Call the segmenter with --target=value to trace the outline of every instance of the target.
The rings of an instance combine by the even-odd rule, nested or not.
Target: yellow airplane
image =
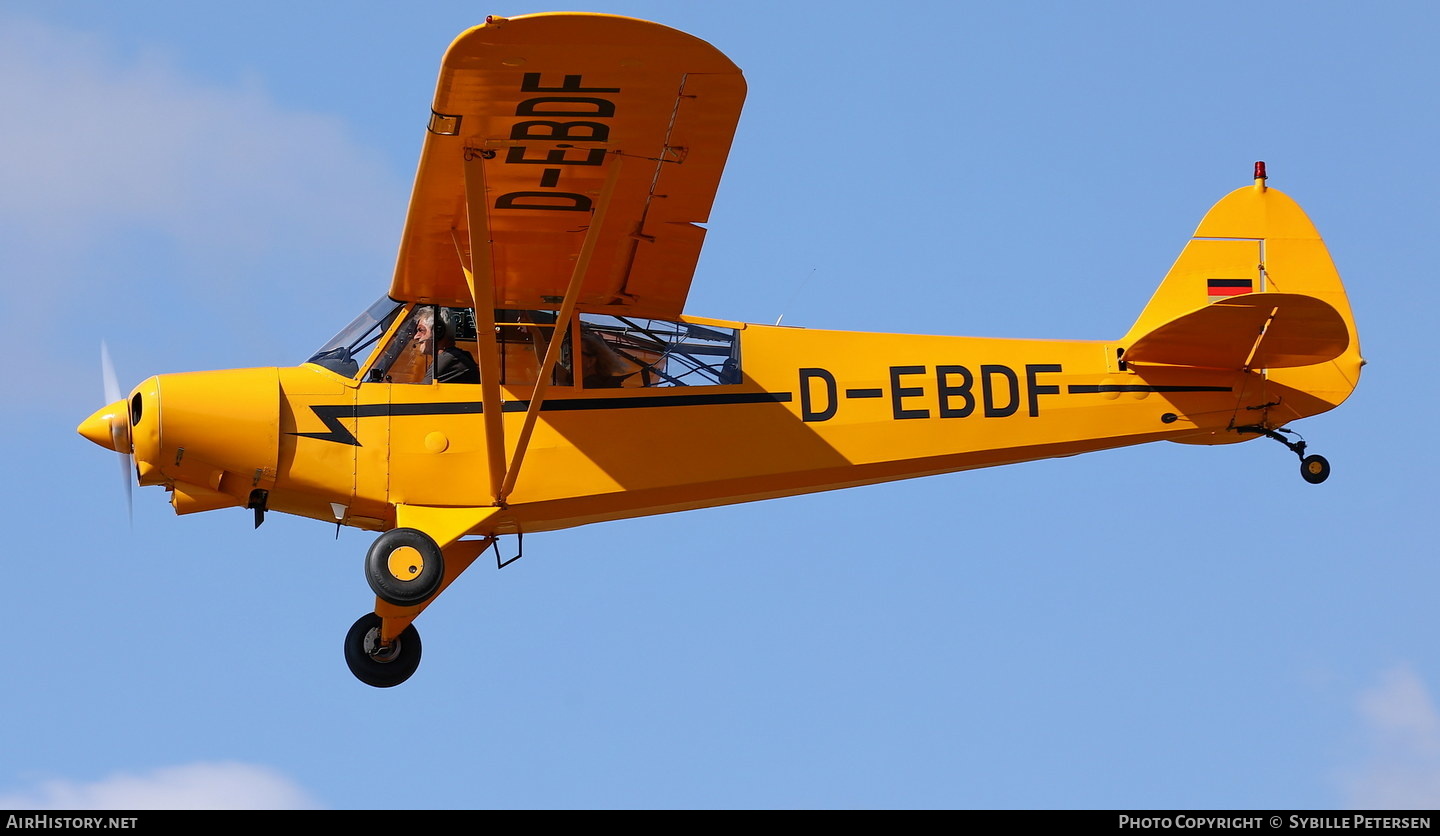
[[[1218,445],[1269,436],[1298,454],[1306,481],[1323,482],[1330,466],[1284,425],[1338,406],[1354,389],[1363,363],[1345,290],[1322,240],[1299,205],[1266,184],[1265,168],[1210,209],[1128,334],[1114,341],[1051,341],[836,332],[685,316],[683,307],[747,87],[739,68],[707,42],[655,23],[601,14],[556,13],[489,19],[459,35],[444,56],[392,282],[387,293],[300,366],[159,375],[85,419],[78,432],[130,461],[139,484],[164,486],[178,515],[231,507],[282,512],[378,532],[363,561],[376,605],[349,630],[344,655],[356,678],[377,688],[398,685],[416,671],[422,648],[413,620],[500,537],[1055,457],[1161,440]]]

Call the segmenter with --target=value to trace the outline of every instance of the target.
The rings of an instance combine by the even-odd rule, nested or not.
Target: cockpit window
[[[473,351],[476,341],[476,334],[473,311],[467,308],[452,308],[420,303],[412,307],[366,375],[366,381],[403,384],[456,383],[479,384],[479,372]]]
[[[705,326],[699,324],[587,313],[580,316],[583,380],[584,388],[674,387],[736,384],[742,381],[739,363],[739,342],[736,329]]]
[[[353,379],[358,374],[360,365],[377,340],[386,332],[403,304],[386,297],[381,297],[306,361],[326,368]]]
[[[500,384],[512,386],[534,386],[548,348],[558,332],[562,342],[549,384],[588,388],[650,388],[738,384],[741,380],[738,331],[733,328],[632,317],[584,313],[560,328],[553,311],[497,309],[493,314]],[[427,304],[405,304],[384,296],[307,360],[353,379],[373,353],[365,381],[396,384],[479,383],[477,334],[474,310]],[[571,347],[572,328],[580,336],[578,352]],[[374,347],[388,332],[392,336],[377,352]]]
[[[538,380],[539,372],[556,330],[556,314],[551,311],[529,310],[495,310],[497,348],[499,355],[502,384],[516,386],[534,386]],[[551,376],[551,385],[572,386],[569,328],[561,327],[562,340],[559,355]]]

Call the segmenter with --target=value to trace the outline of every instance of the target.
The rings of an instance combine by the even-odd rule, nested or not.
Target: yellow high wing
[[[556,308],[565,296],[597,208],[608,199],[609,206],[576,301],[588,310],[615,309],[640,316],[677,317],[682,310],[703,241],[706,222],[725,163],[747,89],[740,69],[708,42],[658,24],[612,15],[559,13],[494,18],[459,35],[444,55],[391,290],[393,298],[461,306],[473,301],[464,272],[490,273],[494,291],[475,307]],[[467,161],[478,164],[467,178]]]
[[[493,18],[459,35],[444,55],[390,294],[395,299],[475,307],[491,492],[499,506],[513,486],[562,341],[552,341],[507,466],[493,314],[494,309],[557,309],[562,323],[577,309],[671,319],[681,315],[705,234],[704,228],[732,141],[747,88],[740,70],[714,46],[683,32],[643,20],[603,14],[553,13]]]

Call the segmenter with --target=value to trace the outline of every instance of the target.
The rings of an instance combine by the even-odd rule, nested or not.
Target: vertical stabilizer
[[[1250,294],[1287,294],[1316,298],[1337,312],[1348,335],[1348,344],[1338,356],[1314,364],[1263,370],[1268,398],[1277,402],[1266,420],[1274,426],[1334,408],[1354,390],[1363,362],[1351,309],[1342,283],[1322,238],[1299,205],[1282,192],[1267,187],[1263,163],[1257,163],[1255,185],[1234,190],[1210,209],[1121,345],[1130,347],[1171,322],[1218,303],[1233,304]]]

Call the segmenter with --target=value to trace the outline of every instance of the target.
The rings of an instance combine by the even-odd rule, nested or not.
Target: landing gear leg
[[[495,542],[495,537],[449,542],[442,551],[431,537],[416,529],[398,528],[381,535],[366,557],[366,575],[377,595],[375,609],[355,622],[345,638],[344,655],[351,672],[362,682],[373,687],[388,688],[404,683],[417,669],[421,658],[421,639],[412,622],[434,599],[440,589],[449,584]],[[386,642],[386,634],[393,634],[393,638]]]
[[[1325,481],[1330,473],[1330,466],[1327,460],[1319,455],[1305,455],[1306,443],[1303,439],[1292,442],[1280,433],[1296,435],[1293,431],[1282,428],[1277,431],[1258,425],[1252,425],[1232,428],[1237,432],[1246,432],[1260,434],[1284,444],[1301,459],[1301,476],[1307,483],[1319,484]]]

